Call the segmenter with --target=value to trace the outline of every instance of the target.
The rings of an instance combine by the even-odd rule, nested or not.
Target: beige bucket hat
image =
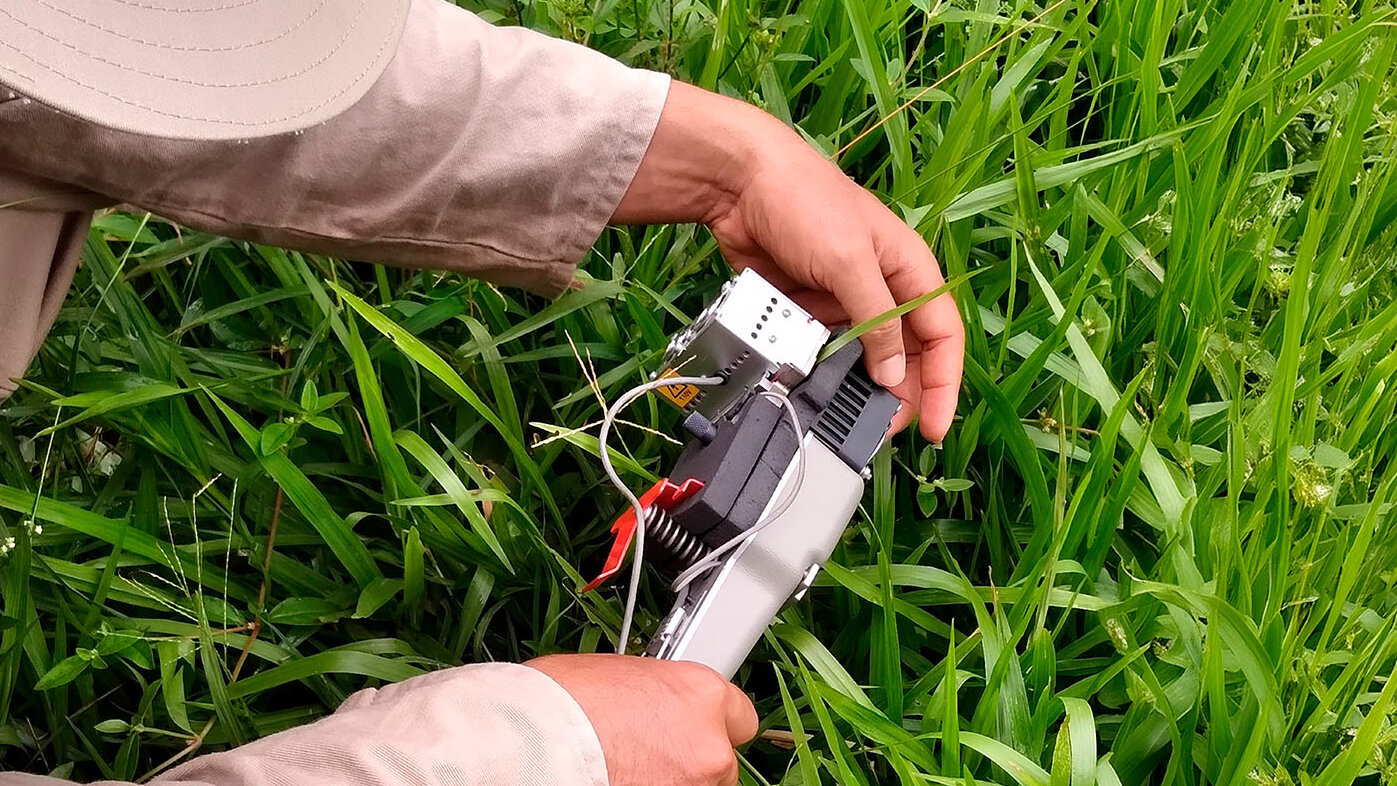
[[[0,0],[0,101],[10,91],[56,109],[119,130],[165,137],[195,139],[243,139],[296,131],[324,122],[352,105],[369,90],[395,55],[411,0]]]

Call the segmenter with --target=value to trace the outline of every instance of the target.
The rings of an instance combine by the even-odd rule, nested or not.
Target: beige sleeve
[[[608,779],[601,746],[586,716],[570,695],[543,673],[526,666],[510,664],[480,664],[436,672],[375,690],[357,692],[331,716],[309,725],[276,734],[230,751],[201,756],[150,781],[162,786],[606,786]],[[0,773],[0,786],[70,786],[64,782],[37,776]]]
[[[326,123],[297,134],[239,142],[173,141],[106,130],[31,102],[0,103],[0,161],[7,168],[90,190],[206,231],[347,258],[457,271],[494,282],[556,295],[571,282],[574,268],[609,220],[646,151],[668,91],[668,76],[626,67],[591,50],[519,28],[496,27],[442,0],[414,0],[398,54],[375,86],[358,104]]]
[[[0,209],[0,247],[7,237],[24,238],[0,255],[0,336],[4,337],[0,342],[0,403],[15,391],[17,378],[23,374],[57,315],[75,271],[91,220],[91,211],[37,212]]]

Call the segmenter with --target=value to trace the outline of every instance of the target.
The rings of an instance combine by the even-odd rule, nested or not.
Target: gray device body
[[[731,679],[778,613],[787,603],[799,600],[812,583],[820,566],[829,558],[856,509],[864,489],[864,479],[813,436],[806,439],[806,467],[800,479],[793,459],[771,503],[777,506],[787,493],[794,493],[791,504],[781,515],[704,577],[697,579],[660,625],[648,652],[658,658],[702,663]]]
[[[893,395],[870,381],[863,370],[861,345],[854,340],[820,360],[831,332],[749,269],[727,285],[712,305],[671,343],[665,374],[721,375],[727,383],[701,392],[660,389],[662,395],[691,412],[684,425],[693,437],[670,474],[675,483],[698,480],[703,488],[664,511],[647,511],[647,532],[674,557],[669,567],[681,571],[703,560],[710,551],[745,538],[681,591],[646,651],[654,657],[703,663],[731,679],[783,606],[804,596],[858,508],[869,464],[900,405]],[[779,390],[797,414],[802,433],[797,433],[783,405],[759,393]]]

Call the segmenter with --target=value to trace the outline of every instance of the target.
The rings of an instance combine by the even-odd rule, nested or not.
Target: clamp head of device
[[[611,531],[616,537],[600,575],[583,587],[583,592],[593,591],[619,572],[634,540],[637,524],[634,508],[628,505],[612,526]],[[656,506],[661,510],[668,510],[693,495],[704,487],[704,483],[696,479],[688,479],[677,485],[666,478],[660,480],[639,498],[642,509],[647,513]]]

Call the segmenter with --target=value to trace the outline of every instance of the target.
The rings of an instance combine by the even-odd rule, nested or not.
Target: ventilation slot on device
[[[846,377],[837,390],[831,402],[819,416],[813,428],[816,435],[829,446],[836,449],[847,440],[857,425],[864,410],[873,392],[872,384],[859,374],[851,373]]]

